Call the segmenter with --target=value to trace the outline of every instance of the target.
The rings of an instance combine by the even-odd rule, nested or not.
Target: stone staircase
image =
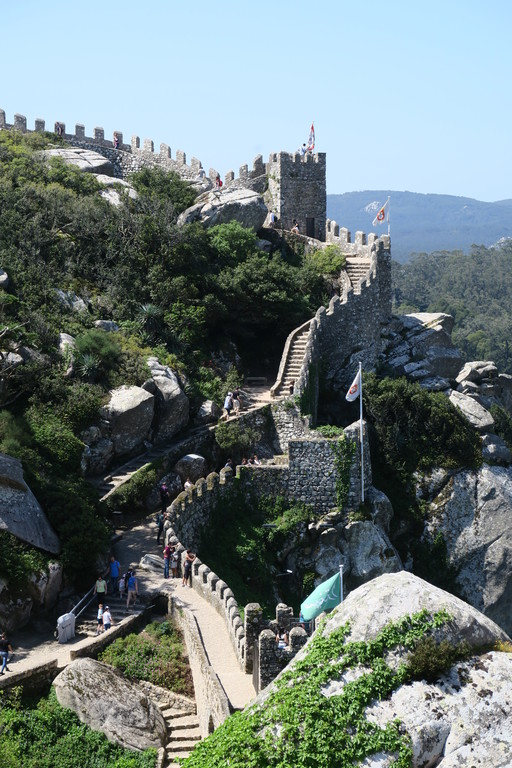
[[[294,337],[289,349],[282,377],[281,383],[278,388],[274,393],[275,397],[290,395],[290,388],[293,382],[297,380],[303,363],[306,348],[309,334],[309,325],[301,333]]]
[[[169,735],[169,740],[165,748],[165,757],[161,764],[167,768],[179,768],[179,763],[175,761],[179,758],[183,759],[189,756],[195,747],[201,739],[199,723],[197,715],[186,712],[180,712],[174,709],[166,709],[162,708],[162,713],[166,721]]]
[[[354,287],[358,284],[360,280],[365,278],[370,268],[370,260],[359,257],[347,257],[346,262],[345,269],[352,285]]]
[[[127,616],[143,611],[145,607],[139,596],[135,608],[132,603],[128,611],[126,609],[126,596],[122,598],[107,594],[106,603],[109,607],[114,622],[114,626]],[[97,622],[97,604],[95,599],[88,608],[78,617],[75,628],[75,633],[92,637],[96,636]]]

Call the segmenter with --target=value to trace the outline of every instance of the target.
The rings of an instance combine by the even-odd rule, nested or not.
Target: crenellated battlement
[[[160,143],[159,152],[155,152],[154,140],[146,138],[141,141],[140,137],[133,135],[129,144],[125,142],[123,132],[119,130],[114,131],[111,139],[106,139],[104,129],[100,127],[95,127],[91,136],[87,136],[85,126],[79,123],[75,124],[74,132],[67,132],[65,122],[55,121],[50,128],[46,128],[45,120],[36,118],[33,131],[27,127],[27,117],[15,113],[13,123],[7,123],[5,110],[0,110],[0,129],[14,129],[24,133],[44,132],[48,130],[54,133],[72,146],[77,146],[96,151],[106,157],[113,163],[116,177],[123,178],[143,167],[159,167],[179,173],[182,177],[196,181],[202,164],[199,159],[192,157],[188,165],[185,151],[177,149],[173,158],[170,146],[164,143]],[[217,171],[211,167],[208,174],[210,180],[214,181]]]

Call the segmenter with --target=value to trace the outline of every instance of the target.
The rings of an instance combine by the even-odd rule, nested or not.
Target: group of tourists
[[[126,609],[128,610],[132,601],[135,606],[138,593],[138,582],[135,569],[130,569],[121,575],[121,565],[113,554],[110,559],[109,570],[110,592],[113,596],[118,596],[122,599],[124,599],[125,592],[127,597],[126,604]],[[106,605],[106,600],[109,589],[107,582],[102,574],[99,574],[94,587],[94,594],[96,595],[98,608],[98,624],[99,622],[99,611],[100,605],[103,610],[102,617],[108,608]]]
[[[223,413],[219,420],[228,420],[232,412],[237,416],[239,416],[242,406],[240,390],[237,386],[233,391],[228,391],[224,401],[223,409]]]

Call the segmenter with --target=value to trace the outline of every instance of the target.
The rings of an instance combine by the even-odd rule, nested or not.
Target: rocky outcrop
[[[194,417],[194,423],[198,425],[213,423],[217,422],[222,413],[222,409],[212,400],[207,400],[202,403]]]
[[[395,375],[405,375],[413,381],[418,381],[424,388],[434,391],[449,390],[451,380],[457,376],[463,364],[463,357],[453,344],[450,336],[453,325],[453,317],[443,313],[416,313],[394,318],[388,326],[381,361]]]
[[[57,157],[68,163],[77,167],[82,171],[97,174],[102,174],[111,177],[114,173],[112,164],[102,155],[91,150],[75,147],[53,149],[45,150],[41,153],[44,157],[51,158]]]
[[[144,388],[153,393],[156,400],[156,427],[155,441],[164,442],[170,439],[188,424],[189,416],[189,402],[188,398],[181,388],[177,376],[171,368],[160,364],[157,358],[151,356],[147,362],[153,379],[145,383]]]
[[[8,275],[4,270],[0,269],[0,288],[4,289],[8,288],[10,283],[10,279]]]
[[[470,423],[481,433],[492,431],[494,424],[494,420],[490,413],[473,398],[458,391],[451,391],[449,398],[453,405],[459,409]]]
[[[197,454],[187,454],[178,461],[174,467],[174,471],[180,476],[184,483],[188,478],[191,482],[195,483],[199,478],[206,477],[208,473],[208,464],[205,458]]]
[[[117,674],[108,665],[85,658],[72,662],[56,677],[53,683],[58,701],[61,705],[74,711],[82,722],[86,723],[89,727],[105,734],[108,739],[130,749],[143,750],[151,747],[158,748],[164,745],[166,740],[166,724],[160,711],[137,685],[126,680]]]
[[[135,189],[126,181],[106,175],[103,173],[99,173],[96,177],[97,181],[105,188],[100,192],[100,196],[116,207],[122,204],[125,197],[132,199],[136,199],[138,195]]]
[[[457,581],[463,598],[493,620],[507,632],[512,634],[512,532],[510,524],[512,503],[512,468],[484,465],[478,472],[464,471],[455,475],[431,497],[425,532],[427,539],[433,539],[438,531],[442,531],[450,563],[458,570]]]
[[[21,540],[44,551],[56,554],[60,551],[60,543],[43,510],[24,480],[21,462],[16,458],[0,453],[0,529],[6,530]]]
[[[142,446],[149,437],[154,413],[154,396],[141,387],[133,386],[122,386],[112,391],[109,403],[102,408],[100,412],[102,417],[107,423],[109,433],[108,438],[113,443],[115,454],[119,456],[127,454]]]
[[[179,226],[196,221],[203,223],[207,228],[235,220],[245,227],[252,227],[256,232],[263,226],[268,210],[261,194],[247,189],[229,189],[214,190],[198,198],[196,204],[183,212],[178,219]]]
[[[406,572],[384,575],[352,591],[285,669],[286,681],[278,677],[242,712],[238,730],[227,729],[224,743],[222,725],[215,736],[215,756],[220,764],[230,756],[237,764],[256,752],[263,763],[270,754],[296,755],[296,763],[331,765],[359,765],[368,768],[389,768],[396,763],[398,744],[412,746],[412,768],[471,766],[505,768],[512,749],[512,655],[500,652],[485,653],[488,647],[509,641],[506,634],[489,619],[464,602]],[[407,667],[419,637],[430,638],[435,647],[443,642],[452,648],[464,640],[475,653],[464,661],[446,661],[424,679],[428,667]],[[202,758],[206,764],[210,757],[208,740],[203,744]],[[406,625],[393,636],[391,628],[403,620]]]

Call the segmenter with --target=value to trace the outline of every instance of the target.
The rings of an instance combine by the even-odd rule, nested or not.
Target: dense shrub
[[[141,634],[131,634],[124,638],[118,638],[99,656],[100,660],[122,670],[123,674],[130,680],[145,680],[184,695],[193,697],[193,683],[181,635],[176,626],[168,621],[150,623]]]
[[[154,768],[157,750],[151,749],[140,752],[131,751],[109,741],[104,734],[94,731],[80,721],[77,715],[71,709],[63,708],[58,702],[55,693],[52,689],[50,694],[36,705],[31,704],[23,705],[17,696],[9,696],[0,707],[0,763],[3,768],[54,768],[58,766],[62,768]]]
[[[28,579],[32,573],[46,572],[49,560],[48,556],[33,548],[29,547],[7,531],[0,529],[0,576],[8,582],[11,590],[18,592],[26,587]]]
[[[63,468],[74,471],[79,471],[81,457],[85,446],[74,434],[72,430],[48,407],[37,409],[31,406],[25,414],[32,434],[34,444],[51,460]]]
[[[310,260],[319,274],[326,275],[338,276],[341,270],[345,265],[346,261],[346,257],[343,253],[340,247],[334,244],[330,244],[324,248],[313,251],[309,256]]]

